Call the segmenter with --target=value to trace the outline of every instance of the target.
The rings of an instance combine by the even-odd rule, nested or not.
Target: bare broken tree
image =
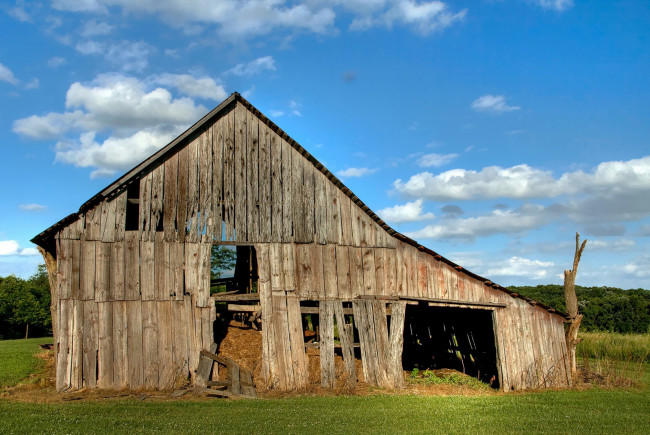
[[[579,240],[580,236],[576,232],[576,244],[573,265],[573,270],[564,270],[564,284],[567,312],[569,316],[568,325],[566,332],[566,344],[569,357],[572,378],[576,375],[576,347],[580,340],[577,337],[578,332],[583,316],[578,313],[578,303],[575,288],[575,281],[579,262],[583,251],[587,242],[586,238],[580,246]]]

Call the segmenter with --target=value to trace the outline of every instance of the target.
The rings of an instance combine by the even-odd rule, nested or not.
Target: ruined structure
[[[33,238],[45,257],[51,284],[57,389],[102,388],[170,388],[179,378],[203,383],[205,376],[197,374],[202,351],[217,352],[214,327],[218,309],[247,313],[262,333],[262,372],[255,384],[280,389],[297,389],[308,383],[307,347],[318,347],[321,385],[335,386],[335,353],[344,359],[345,382],[354,383],[358,377],[375,386],[400,387],[404,369],[445,367],[456,368],[505,390],[570,385],[562,315],[539,303],[516,294],[470,272],[390,228],[308,152],[238,94],[232,95],[187,131],[83,204],[79,210]],[[237,245],[237,269],[233,291],[211,295],[210,261],[212,245]],[[317,337],[305,343],[307,324],[316,325]],[[360,358],[361,369],[354,368]]]

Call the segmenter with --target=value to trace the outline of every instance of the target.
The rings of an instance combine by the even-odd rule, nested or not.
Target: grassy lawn
[[[650,389],[647,376],[643,387],[624,389],[592,388],[580,391],[547,391],[530,393],[480,394],[469,396],[400,396],[388,395],[321,397],[300,397],[266,400],[228,400],[218,399],[176,400],[98,399],[60,403],[29,403],[5,398],[0,400],[0,433],[106,433],[162,432],[207,433],[295,433],[308,431],[316,433],[561,433],[646,433],[650,423]],[[12,384],[38,366],[32,354],[38,351],[37,344],[49,339],[0,341],[0,373],[5,385]],[[15,374],[7,377],[6,367],[11,368]]]
[[[52,343],[52,337],[46,338],[37,338],[17,340],[8,340],[0,341],[0,388],[2,388],[14,385],[24,378],[35,372],[43,363],[33,355],[40,351],[39,344],[48,343]]]

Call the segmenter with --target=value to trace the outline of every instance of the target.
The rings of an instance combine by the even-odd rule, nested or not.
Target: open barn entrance
[[[479,379],[495,388],[499,388],[499,381],[492,311],[479,309],[442,307],[432,307],[425,304],[407,305],[405,319],[403,353],[402,362],[404,370],[411,371],[415,369],[422,370],[453,369]]]

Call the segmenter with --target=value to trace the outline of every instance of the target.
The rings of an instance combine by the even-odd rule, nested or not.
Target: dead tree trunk
[[[578,332],[581,322],[583,316],[578,313],[578,303],[575,288],[575,281],[579,262],[583,251],[588,240],[583,241],[581,246],[579,242],[579,234],[576,232],[576,244],[573,265],[573,270],[564,270],[564,286],[567,310],[567,313],[569,317],[568,324],[566,331],[566,344],[569,357],[572,378],[576,376],[576,347],[579,341],[577,337]]]

